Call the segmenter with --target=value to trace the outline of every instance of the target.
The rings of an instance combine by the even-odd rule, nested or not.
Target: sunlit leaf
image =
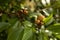
[[[41,0],[42,3],[45,7],[46,5],[46,0]]]
[[[54,18],[53,20],[53,14],[50,15],[42,21],[46,24],[44,25],[48,25],[53,22]]]
[[[50,5],[50,0],[46,0],[46,1],[48,5],[49,7]]]
[[[23,22],[25,27],[32,27],[32,23],[29,21],[25,21]]]

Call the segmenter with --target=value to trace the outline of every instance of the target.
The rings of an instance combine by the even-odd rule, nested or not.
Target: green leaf
[[[46,6],[50,6],[51,5],[51,1],[50,0],[46,0],[46,2],[48,5]]]
[[[32,33],[32,28],[25,28],[24,33],[22,40],[27,40],[32,36],[33,32]]]
[[[48,40],[48,38],[47,34],[41,32],[39,35],[38,39],[41,40]]]
[[[51,25],[46,28],[54,32],[59,33],[60,33],[60,23],[56,23],[56,24]]]
[[[15,25],[11,27],[8,31],[8,39],[6,40],[21,40],[24,32],[24,30],[23,26],[21,26],[19,21],[18,21],[14,24]]]
[[[2,21],[6,21],[8,17],[6,16],[8,15],[4,14],[2,16]]]
[[[29,21],[24,21],[23,23],[25,27],[32,27],[32,23]]]
[[[0,22],[0,32],[8,28],[9,28],[10,24],[5,22]]]
[[[33,33],[33,35],[27,40],[36,40],[36,36],[37,37],[35,33]]]
[[[49,25],[53,20],[53,14],[50,14],[48,17],[43,20],[43,22],[46,24],[44,25]]]
[[[59,10],[60,6],[60,0],[54,1],[54,4],[52,6],[53,8],[58,8]],[[57,7],[55,7],[55,6],[56,6]]]
[[[57,38],[60,39],[60,34],[58,34],[54,36]]]
[[[12,27],[14,25],[17,20],[17,18],[12,18],[8,19],[8,21],[11,25]]]
[[[8,4],[10,0],[7,0],[3,1],[5,0],[0,0],[0,6],[2,6],[3,7],[7,2]]]
[[[55,33],[53,32],[54,37],[58,38],[59,40],[60,38],[60,34],[59,33]]]

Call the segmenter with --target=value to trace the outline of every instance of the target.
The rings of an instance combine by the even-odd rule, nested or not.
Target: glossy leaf
[[[25,27],[32,27],[32,23],[29,21],[25,21],[23,22]]]
[[[50,5],[50,0],[46,0],[46,1],[48,5],[49,7]]]
[[[48,38],[47,34],[43,33],[40,33],[39,36],[39,40],[48,40]]]
[[[56,23],[56,24],[51,25],[46,28],[54,32],[60,33],[60,23]]]
[[[45,7],[46,5],[46,0],[41,0],[42,3]]]
[[[36,34],[34,32],[33,35],[27,40],[36,40]]]
[[[48,36],[45,32],[44,25],[42,25],[40,30],[38,39],[41,40],[48,40]]]
[[[53,18],[53,14],[50,15],[42,21],[45,23],[45,25],[49,25],[54,19]]]
[[[23,31],[24,33],[23,28],[19,23],[19,21],[18,21],[14,24],[15,25],[11,27],[8,32],[8,39],[6,40],[21,40],[23,35]]]
[[[25,28],[24,33],[22,40],[27,40],[31,37],[33,33],[31,28]]]
[[[58,34],[54,36],[57,38],[60,39],[60,34]]]

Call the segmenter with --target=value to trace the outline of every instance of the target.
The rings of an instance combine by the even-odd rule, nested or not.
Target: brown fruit
[[[23,14],[27,15],[28,13],[29,12],[25,9],[20,10],[18,12],[19,14]]]
[[[28,11],[24,9],[23,12],[26,16],[28,13]]]
[[[20,12],[23,12],[23,10],[20,10]]]
[[[40,23],[40,20],[36,20],[35,23],[38,24]]]
[[[40,21],[40,25],[43,25],[45,23],[41,22]]]
[[[43,19],[46,17],[42,15],[41,15],[37,17],[38,20],[43,21]]]

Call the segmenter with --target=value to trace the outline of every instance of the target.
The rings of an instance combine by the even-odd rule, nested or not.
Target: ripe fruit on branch
[[[21,14],[27,15],[28,13],[27,9],[21,9],[23,10],[19,10],[18,13]]]
[[[38,24],[40,23],[40,20],[35,20],[35,23]]]
[[[29,12],[25,9],[23,9],[23,14],[27,15],[28,13]]]
[[[42,20],[46,17],[43,15],[38,15],[37,20],[44,21]]]
[[[28,11],[25,7],[24,9],[18,10],[18,12],[16,13],[19,18],[22,17],[24,16],[22,15],[28,15]]]
[[[44,15],[38,15],[37,18],[37,20],[35,20],[35,23],[39,25],[43,25],[43,23],[44,25],[43,20],[45,17]]]

